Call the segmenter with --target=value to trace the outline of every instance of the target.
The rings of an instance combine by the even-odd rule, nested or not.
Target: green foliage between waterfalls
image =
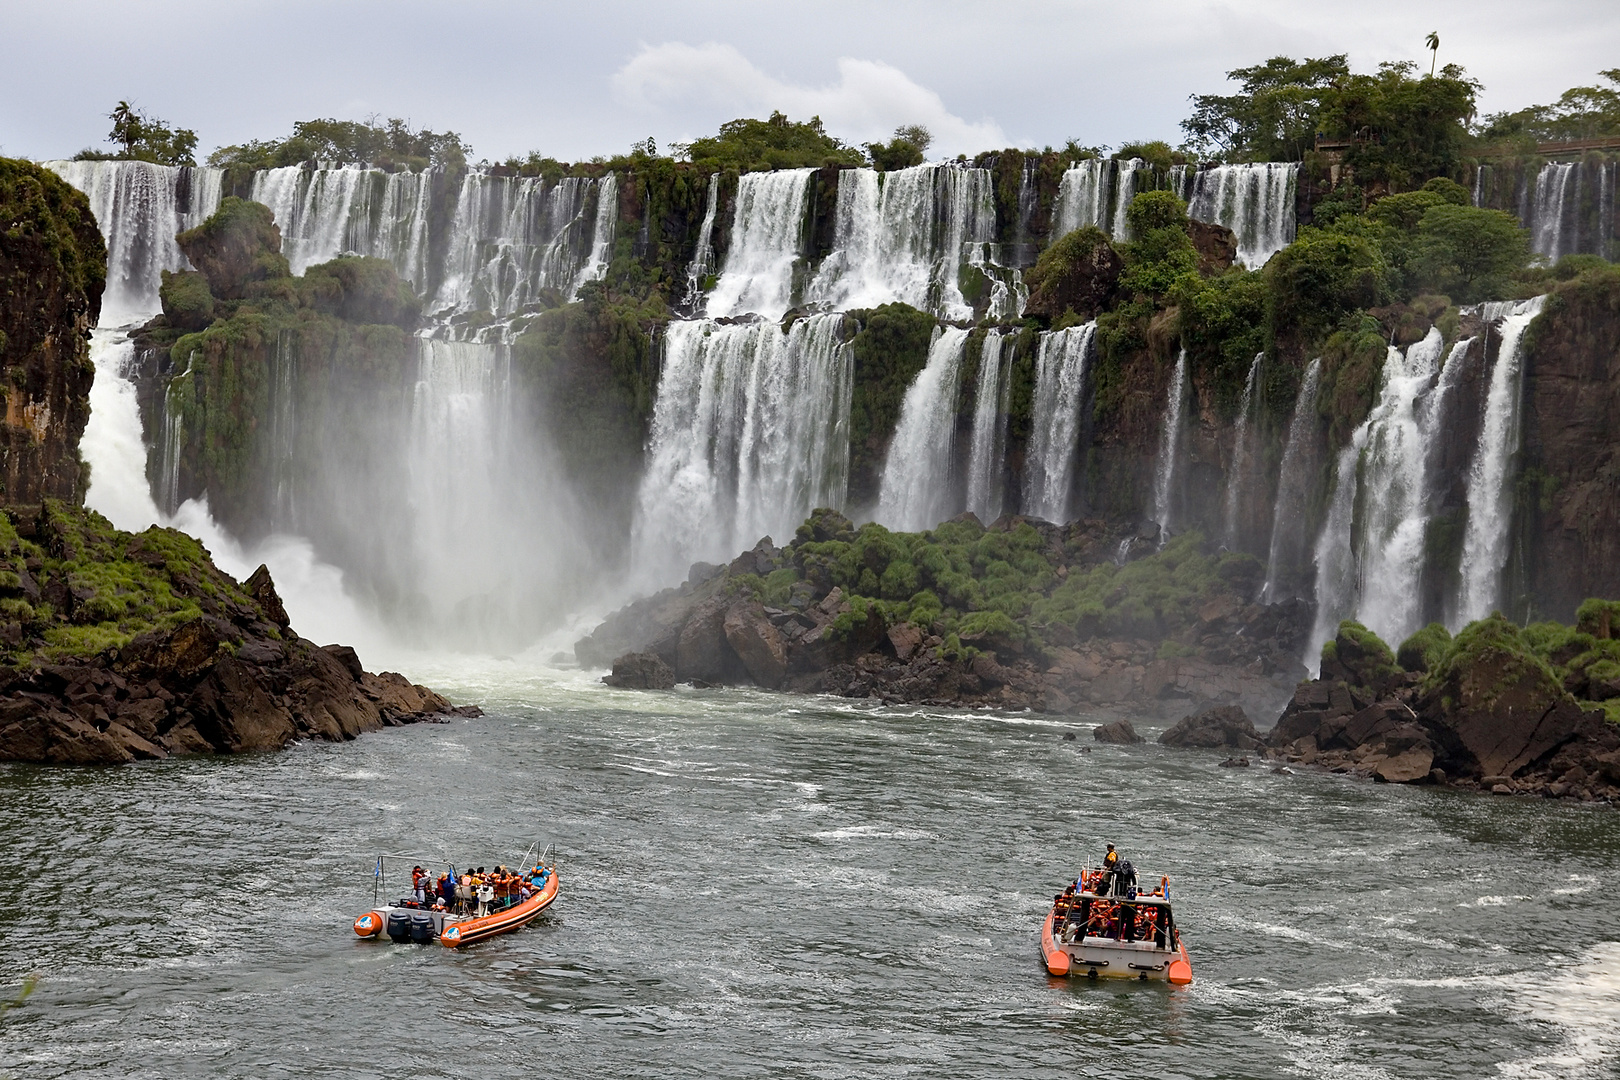
[[[851,342],[854,361],[854,383],[850,413],[852,497],[864,497],[856,492],[876,494],[876,475],[882,460],[882,450],[897,424],[905,391],[925,365],[936,324],[933,316],[904,304],[894,303],[870,310],[851,313],[860,325]]]
[[[436,133],[426,129],[414,129],[403,119],[347,121],[328,118],[297,122],[290,136],[223,147],[213,152],[208,159],[210,165],[229,169],[246,170],[278,168],[316,160],[336,164],[369,165],[392,171],[403,169],[418,171],[433,166],[450,169],[461,169],[472,149],[454,132]]]
[[[837,587],[860,602],[860,614],[851,614],[848,626],[863,625],[873,611],[889,626],[908,622],[946,641],[945,650],[968,656],[980,646],[1016,652],[1096,637],[1163,642],[1186,634],[1198,624],[1198,610],[1213,598],[1240,595],[1257,583],[1263,569],[1249,556],[1210,550],[1199,533],[1182,534],[1154,554],[1119,567],[1109,560],[1088,565],[1077,558],[1072,538],[1056,528],[1018,520],[988,530],[969,518],[950,521],[924,533],[896,533],[872,523],[853,531],[839,514],[819,510],[798,531],[786,568],[753,585],[767,602],[786,603],[797,581],[809,582],[817,592]],[[1178,655],[1197,651],[1180,646]]]

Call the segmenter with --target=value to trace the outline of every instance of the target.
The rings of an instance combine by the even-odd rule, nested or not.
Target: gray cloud
[[[153,114],[198,131],[203,148],[287,133],[295,120],[319,116],[403,115],[419,125],[459,131],[490,159],[536,150],[565,159],[617,152],[649,134],[663,144],[711,132],[723,121],[780,107],[798,119],[819,111],[833,133],[853,142],[883,136],[898,123],[923,122],[936,130],[938,152],[970,151],[994,144],[1059,145],[1067,138],[1112,145],[1137,137],[1177,140],[1189,93],[1220,91],[1224,71],[1274,56],[1347,52],[1359,70],[1385,59],[1427,61],[1423,35],[1441,33],[1441,62],[1458,62],[1487,85],[1481,104],[1487,112],[1546,100],[1620,60],[1620,6],[1606,0],[1541,0],[1531,12],[1521,0],[1369,0],[1354,7],[1275,0],[1245,2],[1028,0],[1017,4],[930,0],[719,3],[703,0],[674,4],[606,0],[588,5],[526,4],[509,0],[354,2],[158,0],[137,4],[66,0],[37,5],[8,0],[4,16],[7,62],[0,70],[0,152],[51,158],[102,143],[112,103],[130,97]]]

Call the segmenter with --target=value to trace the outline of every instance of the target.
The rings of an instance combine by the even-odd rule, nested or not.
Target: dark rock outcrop
[[[3,370],[4,423],[0,431],[0,503],[36,503],[47,496],[76,504],[82,497],[83,472],[77,445],[90,416],[88,396],[95,373],[88,354],[88,336],[98,317],[105,276],[106,250],[86,197],[50,171],[28,162],[0,158],[0,366]]]
[[[1068,310],[1083,319],[1088,319],[1107,309],[1117,294],[1124,262],[1105,233],[1094,227],[1086,227],[1057,239],[1039,258],[1025,278],[1030,290],[1025,314],[1056,318]]]
[[[289,265],[281,250],[280,231],[268,206],[226,195],[215,213],[206,222],[177,236],[175,240],[187,258],[205,278],[212,297],[220,299],[239,299],[247,295],[251,285],[257,282],[290,277]]]
[[[1432,672],[1388,672],[1374,655],[1371,667],[1361,666],[1360,673],[1377,675],[1355,685],[1343,676],[1358,665],[1323,665],[1323,678],[1302,683],[1266,740],[1272,756],[1390,782],[1439,782],[1514,792],[1620,798],[1620,774],[1609,765],[1620,753],[1620,730],[1599,711],[1581,707],[1546,665],[1527,649],[1516,626],[1497,615],[1468,626]],[[1342,631],[1335,643],[1340,661],[1346,656],[1347,635]]]
[[[1235,706],[1220,706],[1187,716],[1162,734],[1158,740],[1161,744],[1181,747],[1256,749],[1263,745],[1259,734],[1243,709]]]
[[[672,689],[676,683],[674,672],[656,653],[631,653],[620,657],[614,661],[611,673],[603,678],[603,682],[616,687],[636,689]]]
[[[1094,727],[1092,733],[1095,741],[1103,743],[1125,745],[1141,743],[1145,740],[1138,734],[1128,720],[1122,719],[1111,723]]]
[[[444,698],[393,673],[367,674],[353,649],[339,645],[317,646],[289,630],[267,568],[253,574],[251,591],[216,569],[200,545],[177,531],[155,528],[138,535],[117,532],[95,513],[53,502],[31,511],[11,510],[0,516],[0,580],[6,619],[0,627],[0,760],[54,764],[114,764],[173,755],[238,753],[276,749],[300,738],[349,739],[363,732],[455,712]]]

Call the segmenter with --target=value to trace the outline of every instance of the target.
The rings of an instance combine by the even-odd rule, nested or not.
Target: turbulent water
[[[713,690],[640,695],[514,662],[418,675],[483,702],[490,716],[233,759],[173,761],[98,772],[0,765],[0,798],[23,821],[53,824],[0,833],[0,856],[19,878],[0,898],[1,988],[36,970],[44,979],[28,1005],[0,1021],[0,1056],[18,1077],[490,1076],[538,1067],[570,1076],[1062,1077],[1591,1078],[1614,1076],[1620,1044],[1620,958],[1610,898],[1620,884],[1620,835],[1613,810],[1359,782],[1328,775],[1219,768],[1220,752],[1098,745],[1061,739],[1066,723]],[[1188,988],[1050,980],[1040,964],[1035,933],[1052,894],[1109,840],[1151,875],[1169,874],[1197,980]],[[563,892],[553,910],[525,930],[460,952],[356,940],[349,923],[372,904],[372,860],[379,850],[482,865],[515,858],[534,838],[557,843]]]

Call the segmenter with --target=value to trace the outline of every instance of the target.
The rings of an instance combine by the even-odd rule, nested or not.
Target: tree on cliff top
[[[877,142],[866,144],[865,148],[875,167],[885,171],[894,170],[923,164],[925,152],[932,142],[931,132],[925,126],[913,124],[896,128],[890,142],[886,144]]]
[[[1612,85],[1574,87],[1565,91],[1554,104],[1532,106],[1513,112],[1502,112],[1487,116],[1482,138],[1492,140],[1525,137],[1539,141],[1575,140],[1620,135],[1620,67],[1599,72],[1600,77]]]
[[[194,156],[197,140],[195,132],[189,129],[177,128],[171,129],[166,122],[147,116],[145,112],[132,106],[128,101],[119,101],[107,117],[114,122],[106,141],[121,145],[123,149],[115,154],[88,148],[75,155],[75,160],[141,160],[169,166],[196,165]]]
[[[1398,188],[1456,172],[1480,85],[1456,65],[1448,65],[1436,76],[1421,76],[1412,62],[1384,63],[1372,74],[1353,74],[1343,54],[1299,61],[1284,56],[1226,73],[1241,89],[1235,95],[1193,95],[1194,113],[1181,123],[1191,150],[1231,161],[1301,161],[1318,134],[1350,143],[1344,158],[1360,182],[1385,181]]]
[[[809,122],[792,122],[781,111],[774,111],[767,120],[741,118],[724,123],[716,136],[695,140],[686,149],[692,161],[704,172],[727,168],[749,171],[831,165],[859,166],[865,164],[865,155],[827,133],[819,116],[813,116]]]
[[[370,165],[392,171],[404,169],[418,171],[432,166],[455,169],[464,166],[471,149],[456,132],[437,133],[427,129],[413,129],[407,120],[395,117],[382,122],[375,114],[360,122],[327,118],[296,122],[291,137],[220,147],[209,156],[209,165],[228,168],[261,169],[289,166],[312,160],[352,165]]]
[[[1279,55],[1262,64],[1227,72],[1227,78],[1240,84],[1238,95],[1193,95],[1193,114],[1181,124],[1191,148],[1201,155],[1213,154],[1229,161],[1300,160],[1313,145],[1320,120],[1338,86],[1350,73],[1345,53],[1300,61]]]

